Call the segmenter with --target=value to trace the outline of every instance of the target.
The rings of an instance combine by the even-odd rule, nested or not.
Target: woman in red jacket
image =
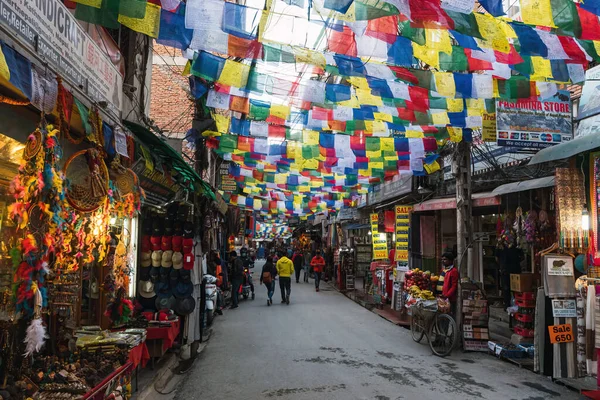
[[[454,265],[454,257],[452,253],[447,252],[442,255],[442,263],[444,267],[444,276],[442,294],[444,298],[448,299],[451,305],[452,315],[455,316],[456,310],[456,306],[458,287],[459,273],[457,269]]]

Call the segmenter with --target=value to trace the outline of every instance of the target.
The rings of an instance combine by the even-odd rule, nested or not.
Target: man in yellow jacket
[[[291,277],[294,273],[294,266],[293,261],[289,258],[291,255],[291,250],[288,250],[288,254],[287,256],[280,252],[279,257],[280,257],[276,265],[277,272],[279,276],[279,282],[281,293],[282,300],[281,303],[290,304],[291,282]]]

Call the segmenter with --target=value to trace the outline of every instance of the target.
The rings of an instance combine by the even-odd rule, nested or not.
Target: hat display
[[[140,263],[141,267],[150,267],[152,263],[151,256],[152,253],[149,251],[145,251],[140,254],[141,261]]]
[[[180,220],[176,220],[174,224],[173,235],[176,236],[182,236],[183,234],[183,226],[184,222]]]
[[[186,283],[191,281],[191,270],[183,269],[182,268],[179,272],[179,281]]]
[[[142,237],[142,241],[141,248],[142,252],[150,252],[152,249],[152,244],[150,238],[152,237],[149,235],[143,235]]]
[[[156,296],[156,294],[154,290],[154,283],[150,281],[139,281],[139,293],[141,297],[146,298],[150,298]]]
[[[194,299],[191,295],[183,298],[176,299],[175,303],[174,308],[175,313],[181,316],[189,315],[194,311],[196,304]]]
[[[152,234],[155,236],[162,236],[163,232],[163,230],[161,218],[154,218],[154,220],[152,226]]]
[[[150,280],[151,275],[150,274],[151,268],[143,268],[139,270],[139,278],[141,281],[145,281]]]
[[[155,303],[157,310],[169,309],[173,308],[176,301],[176,299],[172,296],[166,296],[164,297],[158,296],[155,301]]]
[[[177,236],[173,236],[172,239],[172,248],[174,251],[178,251],[180,252],[182,251],[183,243],[183,236],[179,236],[181,235]]]
[[[151,244],[152,250],[155,251],[161,250],[161,242],[162,236],[151,236],[150,240]]]
[[[159,267],[154,267],[150,269],[150,279],[152,282],[156,282],[158,280],[160,273],[161,268]]]
[[[174,224],[173,219],[169,218],[167,218],[164,223],[164,233],[169,236],[173,234],[174,228]]]
[[[161,241],[161,250],[165,251],[173,249],[172,248],[172,236],[162,236]]]
[[[178,269],[173,268],[170,272],[170,273],[169,277],[171,286],[175,286],[178,283],[180,275]]]
[[[173,295],[178,298],[181,298],[189,296],[193,293],[193,284],[190,282],[180,282],[172,288]]]
[[[161,266],[162,258],[162,250],[156,250],[158,251],[153,251],[151,256],[152,262],[152,266],[155,267],[159,267]]]
[[[192,222],[187,221],[187,222],[184,223],[183,231],[184,229],[183,236],[186,238],[193,238],[193,232],[194,226]]]
[[[172,260],[173,268],[175,269],[179,269],[183,268],[183,254],[180,252],[174,252],[172,256]]]
[[[194,265],[194,256],[192,253],[188,253],[183,255],[183,268],[187,270],[189,270],[193,269]]]
[[[168,268],[172,267],[173,264],[172,259],[173,255],[173,251],[171,250],[167,250],[169,251],[164,251],[162,254],[161,266],[164,268]]]
[[[191,238],[184,238],[183,241],[183,253],[191,253],[193,249],[194,245],[194,240]]]
[[[170,296],[172,291],[171,292],[171,288],[169,284],[169,275],[162,275],[159,282],[155,284],[155,290],[156,294],[160,297]]]

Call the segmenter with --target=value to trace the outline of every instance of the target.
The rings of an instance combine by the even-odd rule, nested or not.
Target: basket
[[[526,301],[534,301],[535,299],[535,294],[532,292],[514,292],[515,300]]]
[[[513,329],[516,334],[526,338],[530,338],[534,336],[534,331],[533,329],[529,329],[518,326],[515,326]]]
[[[526,323],[530,323],[533,322],[534,318],[534,315],[528,314],[530,315],[526,314],[516,313],[514,316],[516,320],[522,322]]]

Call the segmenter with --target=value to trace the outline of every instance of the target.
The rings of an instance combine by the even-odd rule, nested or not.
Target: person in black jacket
[[[297,249],[293,255],[292,260],[294,264],[296,283],[299,283],[300,275],[300,274],[302,270],[304,261],[302,252],[298,249]]]
[[[275,283],[275,278],[277,275],[277,270],[275,264],[273,263],[273,259],[270,255],[264,265],[261,273],[260,282],[261,286],[264,283],[268,293],[268,297],[267,304],[268,306],[272,305],[272,297],[274,293]]]
[[[238,306],[239,291],[243,281],[244,275],[244,263],[242,259],[238,257],[236,251],[231,251],[230,255],[231,271],[232,293],[232,299],[233,303],[231,309],[237,308]]]

